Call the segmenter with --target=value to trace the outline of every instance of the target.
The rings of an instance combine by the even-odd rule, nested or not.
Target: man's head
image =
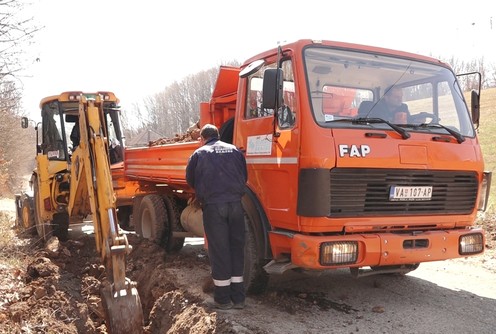
[[[203,126],[200,133],[201,137],[204,141],[208,141],[208,140],[213,138],[218,139],[219,137],[219,132],[216,126],[211,124],[207,124]]]
[[[385,94],[383,98],[384,100],[389,106],[394,107],[398,107],[402,105],[403,99],[403,92],[401,87],[393,86],[386,89]]]

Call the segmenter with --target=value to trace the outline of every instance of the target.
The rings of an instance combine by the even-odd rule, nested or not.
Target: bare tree
[[[2,195],[10,194],[20,187],[23,176],[31,168],[34,160],[35,148],[34,131],[20,131],[20,119],[21,113],[20,100],[22,96],[21,81],[19,77],[23,62],[21,59],[24,54],[24,49],[31,41],[35,32],[39,30],[31,24],[32,20],[21,18],[24,2],[17,0],[0,0],[0,111],[2,122],[0,122],[0,186]]]
[[[0,122],[0,189],[2,194],[11,194],[16,191],[21,187],[26,174],[29,174],[33,167],[36,151],[35,142],[35,131],[21,131],[20,122],[19,105],[20,101],[19,92],[15,87],[15,83],[4,80],[0,84],[0,111],[2,122]]]
[[[184,133],[191,125],[199,121],[200,113],[200,103],[209,101],[215,86],[220,66],[217,66],[188,76],[179,82],[175,81],[170,85],[165,88],[165,90],[147,98],[144,102],[144,106],[148,115],[147,120],[143,122],[143,129],[151,129],[168,137],[172,137],[178,134]],[[231,66],[240,66],[239,61],[233,60],[224,64]]]
[[[496,87],[496,64],[492,63],[490,66],[488,77],[488,83],[489,87]]]
[[[19,79],[16,75],[23,69],[23,65],[22,57],[24,53],[23,49],[30,44],[36,32],[41,29],[32,24],[33,18],[23,18],[21,14],[25,5],[21,0],[0,0],[0,81],[8,77]]]
[[[121,127],[123,131],[124,137],[128,140],[132,139],[136,135],[139,133],[140,129],[142,129],[144,124],[147,124],[147,117],[143,113],[143,109],[140,104],[136,102],[132,105],[130,110],[121,110]]]
[[[199,120],[200,103],[209,101],[214,87],[219,68],[212,68],[187,77],[180,82],[174,82],[163,91],[150,97],[145,100],[145,107],[149,116],[149,121],[146,125],[155,131],[163,134],[167,137],[171,137],[184,132],[193,124]]]
[[[468,61],[461,61],[453,57],[445,62],[450,64],[453,69],[455,73],[460,74],[464,73],[477,72],[481,73],[482,80],[481,85],[483,90],[484,89],[496,86],[496,68],[494,63],[487,63],[485,59],[482,55],[482,57]],[[466,76],[460,78],[460,82],[462,90],[467,91],[478,88],[478,82],[474,76]]]

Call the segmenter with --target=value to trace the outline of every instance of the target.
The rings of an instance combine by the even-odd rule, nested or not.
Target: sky
[[[115,92],[125,112],[144,99],[162,91],[169,85],[188,76],[233,60],[240,62],[279,44],[303,38],[333,40],[385,47],[446,59],[453,57],[462,60],[481,59],[496,62],[496,2],[484,0],[461,1],[457,0],[418,0],[414,1],[364,0],[333,1],[329,0],[281,1],[191,0],[171,1],[142,0],[138,1],[100,0],[21,0],[32,4],[25,7],[24,14],[33,16],[33,23],[42,28],[35,36],[34,43],[27,48],[27,61],[22,81],[24,90],[23,107],[34,119],[39,118],[39,102],[44,97],[71,90],[92,91],[106,90]]]

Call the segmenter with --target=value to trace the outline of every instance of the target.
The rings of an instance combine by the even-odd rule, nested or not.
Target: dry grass
[[[13,242],[16,238],[16,233],[13,227],[15,218],[8,212],[0,211],[0,267],[16,268],[24,265],[23,261],[26,255],[22,252],[22,245],[19,244],[19,242]]]
[[[0,330],[4,333],[19,333],[20,327],[18,324],[11,324],[7,321],[7,306],[11,303],[19,300],[18,290],[22,289],[24,285],[21,279],[21,274],[25,269],[24,256],[16,242],[13,242],[16,238],[13,226],[13,218],[10,212],[0,211],[0,296]]]
[[[478,136],[480,141],[485,162],[485,170],[495,173],[496,161],[496,88],[482,90],[481,99],[481,116],[479,132]],[[496,181],[493,180],[493,184],[491,189],[488,212],[491,213],[496,213]]]

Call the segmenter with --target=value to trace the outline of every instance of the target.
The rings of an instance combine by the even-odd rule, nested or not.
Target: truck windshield
[[[319,47],[307,47],[304,52],[304,60],[312,111],[316,122],[323,127],[371,127],[383,129],[390,129],[387,123],[395,124],[408,129],[408,131],[431,132],[446,134],[455,133],[468,137],[474,137],[475,133],[468,110],[454,73],[443,66],[417,61],[410,58],[402,58],[386,55]],[[356,118],[365,119],[370,118],[381,119],[386,122],[344,122],[339,120]],[[423,124],[431,124],[440,126],[419,126]]]

